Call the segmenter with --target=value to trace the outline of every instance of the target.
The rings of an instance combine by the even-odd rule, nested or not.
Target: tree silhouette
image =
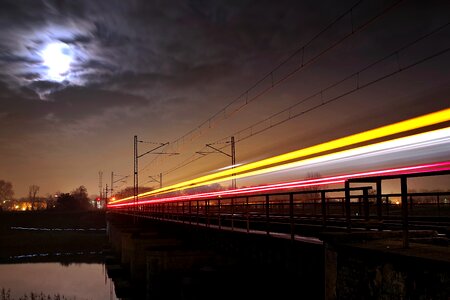
[[[86,210],[91,208],[91,205],[89,199],[87,190],[85,186],[82,185],[78,187],[71,192],[71,195],[74,199],[78,208],[79,209]]]
[[[87,210],[92,208],[89,199],[86,187],[80,186],[72,191],[71,193],[61,193],[58,197],[57,204],[57,208],[63,210]]]
[[[3,180],[0,180],[0,201],[8,200],[12,198],[14,194],[13,188],[11,183]]]
[[[195,194],[202,193],[219,191],[224,190],[224,187],[218,183],[214,183],[214,184],[198,186],[199,187],[189,188],[183,190],[182,194]]]
[[[58,197],[57,203],[57,207],[58,209],[67,210],[71,210],[76,209],[76,205],[75,200],[72,195],[71,195],[68,193],[61,193]]]
[[[118,199],[119,199],[132,196],[134,195],[134,187],[130,186],[116,192],[114,196]],[[138,190],[138,194],[145,193],[143,192],[148,192],[154,190],[153,188],[149,187],[139,187]]]
[[[32,204],[31,206],[31,210],[34,210],[38,208],[36,206],[35,208],[36,200],[36,196],[39,191],[40,187],[36,185],[31,185],[29,188],[29,200],[30,200]]]
[[[304,187],[303,190],[311,192],[307,194],[304,196],[308,199],[318,199],[320,196],[319,190],[324,189],[328,188],[327,187],[326,185],[323,185],[319,186],[314,186]],[[318,172],[308,172],[305,178],[305,180],[318,179],[322,177],[320,173]]]

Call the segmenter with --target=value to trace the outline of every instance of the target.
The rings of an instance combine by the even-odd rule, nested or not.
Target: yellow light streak
[[[289,163],[256,170],[229,177],[216,179],[200,183],[188,187],[191,188],[208,184],[211,184],[233,179],[234,178],[238,179],[281,171],[309,165],[313,165],[325,162],[333,161],[345,158],[354,157],[370,153],[375,153],[378,151],[384,151],[407,146],[420,146],[420,143],[426,143],[436,139],[447,137],[450,137],[450,127],[437,130],[386,141],[333,153],[311,158]],[[153,196],[164,193],[165,192],[158,192],[154,193]]]
[[[380,138],[386,137],[420,128],[446,122],[450,120],[450,108],[443,110],[381,127],[334,140],[298,150],[240,166],[200,177],[137,195],[139,197],[155,195],[167,192],[204,185],[236,178],[236,179],[244,177],[251,176],[248,172],[257,169],[313,155],[316,155],[325,152],[366,142]],[[110,202],[111,204],[133,199],[133,196]]]

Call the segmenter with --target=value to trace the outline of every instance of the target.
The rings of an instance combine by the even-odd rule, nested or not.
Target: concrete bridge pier
[[[203,244],[195,244],[190,242],[186,232],[186,228],[173,228],[169,224],[161,225],[151,221],[147,222],[133,223],[128,215],[119,216],[115,215],[108,223],[108,235],[113,250],[117,257],[115,265],[111,264],[107,267],[111,273],[116,286],[116,293],[124,298],[137,299],[164,299],[171,294],[178,299],[183,292],[183,285],[190,285],[189,277],[193,277],[193,273],[200,270],[211,269],[228,263],[222,256],[213,251],[206,249]]]
[[[141,223],[133,223],[128,215],[116,215],[108,224],[110,239],[119,259],[119,263],[124,276],[112,281],[122,290],[121,297],[125,299],[153,299],[266,299],[287,298],[293,295],[298,298],[323,299],[323,252],[321,244],[308,243],[290,240],[289,236],[285,238],[275,238],[265,234],[251,234],[183,224],[143,219]],[[128,285],[124,284],[127,279]]]
[[[442,238],[435,238],[436,243],[431,242],[437,234],[427,231],[410,232],[409,248],[404,248],[402,232],[360,232],[325,235],[324,253],[325,259],[325,300],[356,299],[450,299],[450,250],[448,245],[442,245]]]
[[[164,297],[170,298],[171,293],[177,299],[183,298],[183,294],[187,294],[190,287],[198,278],[198,273],[216,271],[218,267],[226,265],[227,261],[216,253],[207,249],[197,248],[184,245],[174,245],[158,246],[156,245],[146,248],[147,268],[147,278],[146,282],[147,296],[150,299],[164,299]],[[208,280],[202,282],[202,288],[207,289]]]

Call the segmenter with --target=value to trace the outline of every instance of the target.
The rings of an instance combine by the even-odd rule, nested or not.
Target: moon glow
[[[69,71],[72,60],[72,52],[71,48],[67,44],[60,42],[55,42],[47,45],[41,54],[43,61],[43,65],[47,67],[48,70],[47,73],[48,78],[55,81],[63,81],[66,77]]]

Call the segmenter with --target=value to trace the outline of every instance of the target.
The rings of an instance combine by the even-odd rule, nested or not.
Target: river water
[[[131,270],[120,268],[122,257],[113,251],[107,233],[104,215],[88,215],[84,212],[78,214],[59,212],[40,212],[27,214],[0,214],[0,300],[57,300],[178,299],[182,300],[195,299],[289,299],[292,292],[303,295],[301,299],[320,299],[316,294],[322,294],[316,279],[321,277],[311,270],[323,270],[316,262],[316,256],[323,257],[314,249],[304,249],[302,255],[310,258],[311,263],[303,261],[302,268],[309,271],[299,274],[283,273],[284,268],[261,266],[246,260],[246,258],[259,259],[251,253],[238,259],[209,249],[209,243],[202,235],[183,246],[179,245],[175,248],[167,246],[160,257],[156,248],[152,262],[157,262],[155,266],[147,264],[134,265],[135,276],[132,282],[126,274]],[[171,272],[158,273],[159,263],[164,261],[178,267]],[[171,244],[176,239],[165,230],[155,239],[161,243],[168,240]],[[131,238],[125,240],[129,249],[134,241],[140,241]],[[142,257],[138,255],[134,261],[141,261]],[[175,238],[181,234],[177,230]],[[307,297],[308,292],[315,297]],[[148,273],[150,265],[153,269]],[[142,252],[134,251],[136,255]],[[167,256],[167,260],[161,260]]]
[[[56,295],[60,295],[60,299],[81,300],[113,300],[120,299],[115,296],[113,281],[107,276],[104,264],[96,263],[75,263],[65,264],[52,262],[50,263],[32,263],[0,264],[0,300],[11,299],[11,300],[24,299],[26,294],[28,299],[32,299],[31,294],[38,295],[43,294],[46,300],[50,295],[50,299],[58,299]],[[4,289],[5,295],[9,289],[10,294],[10,298],[2,294],[1,289]],[[38,297],[36,299],[42,299]]]
[[[117,300],[112,279],[108,277],[105,267],[104,250],[108,248],[108,239],[106,233],[105,211],[31,211],[29,212],[0,212],[0,300],[100,300]]]

